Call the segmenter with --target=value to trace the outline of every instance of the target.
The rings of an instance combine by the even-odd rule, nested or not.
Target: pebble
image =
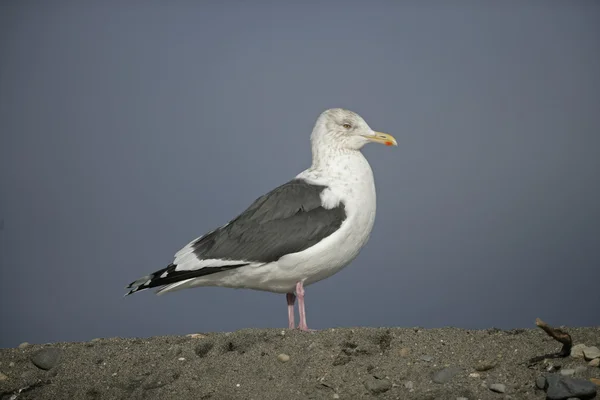
[[[590,346],[592,347],[587,347],[583,349],[583,353],[586,360],[589,361],[598,358],[600,358],[600,350],[599,348],[595,346]]]
[[[433,361],[433,357],[429,355],[424,355],[419,358],[423,361],[429,362]]]
[[[410,352],[411,351],[407,348],[402,348],[399,353],[401,357],[408,357],[408,356]]]
[[[206,336],[206,335],[198,333],[190,333],[192,334],[187,334],[186,337],[189,337],[194,339],[198,339],[205,338]]]
[[[475,370],[480,372],[487,371],[493,369],[496,365],[495,363],[487,361],[482,361],[478,363],[477,363],[475,367]]]
[[[8,379],[8,376],[1,372],[0,373],[0,381],[4,381]]]
[[[560,369],[560,374],[564,376],[571,376],[575,374],[575,369],[562,369],[561,371]]]
[[[594,358],[596,359],[591,360],[588,365],[592,367],[599,367],[600,365],[600,358]]]
[[[340,397],[338,393],[334,393],[332,397],[334,399],[339,399]]]
[[[392,385],[388,379],[378,379],[374,377],[370,377],[364,384],[367,390],[374,394],[378,394],[386,392],[391,389]]]
[[[57,348],[45,348],[38,351],[32,355],[31,360],[37,367],[44,370],[48,370],[59,364],[64,350]]]
[[[500,384],[496,383],[495,384],[491,384],[489,387],[490,390],[497,393],[505,393],[506,389],[506,387],[504,384]]]
[[[30,347],[30,343],[26,342],[24,342],[18,345],[19,350],[20,349],[24,349],[28,347],[29,345]]]
[[[448,367],[434,373],[432,377],[433,382],[440,384],[446,383],[459,373],[461,372],[461,369],[457,367]]]
[[[9,364],[9,367],[14,367],[15,365],[15,363],[11,361]]]
[[[571,348],[570,356],[576,358],[584,358],[583,349],[587,347],[585,344],[577,344]]]
[[[540,377],[536,378],[536,387],[542,390],[545,390],[547,387],[547,381],[545,377],[543,376],[538,376]]]
[[[277,359],[282,362],[286,362],[290,360],[290,356],[284,353],[282,353],[277,356]]]
[[[480,374],[478,373],[471,373],[470,372],[469,377],[474,378],[479,378],[480,376]]]
[[[597,387],[592,382],[580,379],[562,376],[558,374],[549,374],[546,378],[548,385],[546,393],[548,400],[560,400],[567,399],[571,397],[582,398],[593,398],[596,394]]]
[[[408,381],[404,383],[404,387],[409,390],[413,390],[414,388],[414,383],[412,381]]]

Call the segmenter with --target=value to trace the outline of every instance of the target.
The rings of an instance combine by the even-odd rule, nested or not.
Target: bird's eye
[[[342,126],[346,129],[349,129],[353,127],[349,124],[348,123],[344,123]]]

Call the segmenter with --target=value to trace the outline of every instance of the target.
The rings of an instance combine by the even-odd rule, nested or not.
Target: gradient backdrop
[[[126,283],[169,264],[175,252],[190,240],[227,222],[263,193],[293,177],[310,164],[309,134],[319,113],[329,107],[345,107],[360,113],[373,128],[396,135],[399,148],[370,145],[364,151],[375,172],[378,191],[378,214],[370,242],[355,261],[341,273],[307,288],[308,324],[317,329],[340,326],[404,326],[486,328],[533,327],[536,316],[556,325],[600,325],[600,3],[595,1],[311,2],[292,5],[273,2],[211,1],[84,2],[1,1],[0,16],[0,347],[15,346],[21,342],[80,341],[96,337],[157,335],[287,326],[285,295],[219,288],[195,289],[158,297],[148,291],[123,299]]]

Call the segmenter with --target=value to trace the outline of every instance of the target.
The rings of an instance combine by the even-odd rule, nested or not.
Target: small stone
[[[433,357],[429,355],[424,355],[420,357],[420,360],[427,362],[429,362],[433,361]]]
[[[592,347],[587,347],[583,349],[584,358],[588,361],[590,361],[597,358],[600,358],[600,350],[599,348],[595,346],[590,346]]]
[[[31,362],[39,368],[44,370],[48,370],[55,366],[59,364],[64,350],[57,348],[45,348],[38,351],[31,356]]]
[[[480,376],[480,374],[478,373],[471,373],[470,372],[469,377],[474,378],[479,378]]]
[[[101,341],[103,339],[99,338],[95,338],[90,341],[92,343],[96,343]]]
[[[24,342],[18,345],[19,350],[20,349],[24,349],[28,347],[29,345],[30,347],[30,343],[26,342]]]
[[[433,382],[440,384],[446,383],[459,373],[461,372],[461,369],[457,367],[448,367],[433,373],[432,378]]]
[[[15,363],[11,361],[9,364],[9,367],[14,367],[15,365]]]
[[[560,369],[560,374],[564,376],[571,376],[575,374],[575,369],[562,369],[561,371]]]
[[[408,357],[410,353],[410,352],[409,348],[404,348],[400,349],[399,353],[401,357]]]
[[[599,367],[600,365],[600,358],[596,358],[592,360],[587,364],[591,367]]]
[[[414,383],[412,381],[408,381],[404,383],[404,387],[409,390],[413,390],[414,388]]]
[[[475,370],[481,372],[487,371],[493,369],[496,365],[495,363],[488,361],[482,361],[478,363],[477,363],[475,367]]]
[[[538,376],[540,377],[536,378],[536,387],[542,390],[545,390],[547,387],[547,381],[545,377],[543,376]]]
[[[583,358],[584,356],[583,349],[587,347],[585,344],[577,344],[571,348],[570,356],[576,358]]]
[[[334,393],[332,397],[334,399],[339,399],[340,397],[338,393]]]
[[[490,390],[497,393],[505,393],[506,389],[506,387],[504,384],[500,384],[496,383],[495,384],[491,384],[489,387]]]
[[[364,384],[367,390],[374,394],[378,394],[386,392],[391,389],[392,385],[388,379],[377,379],[374,377],[370,377]]]
[[[277,356],[277,359],[282,362],[288,362],[290,360],[290,356],[284,353],[282,353]]]
[[[0,381],[3,381],[8,380],[8,376],[1,372],[0,373]]]
[[[188,334],[185,336],[191,338],[196,339],[201,339],[206,337],[206,335],[198,333],[190,333],[192,334]]]
[[[187,360],[183,357],[180,357],[179,356],[178,361],[184,361]]]

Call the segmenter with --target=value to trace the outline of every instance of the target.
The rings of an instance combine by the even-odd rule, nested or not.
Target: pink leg
[[[294,315],[294,307],[296,296],[292,293],[287,293],[286,295],[288,307],[288,319],[289,323],[288,325],[289,329],[293,329],[295,328]]]
[[[300,323],[297,329],[304,331],[310,331],[307,325],[306,318],[306,314],[304,300],[304,291],[303,284],[301,281],[296,284],[296,294],[298,298],[298,305],[299,309]]]

